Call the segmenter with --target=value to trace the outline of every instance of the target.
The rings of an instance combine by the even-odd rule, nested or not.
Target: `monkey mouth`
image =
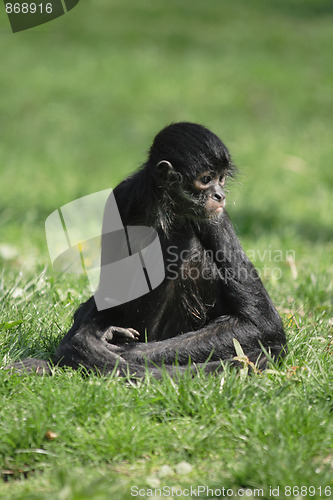
[[[220,206],[216,208],[216,209],[212,211],[212,215],[214,216],[218,216],[222,213],[224,209],[224,205],[222,206]]]
[[[219,219],[221,216],[224,210],[224,206],[220,205],[220,206],[210,209],[207,213],[206,217],[209,219]]]
[[[223,211],[225,207],[225,200],[221,201],[223,202],[217,203],[211,203],[207,208],[207,212],[208,212],[210,216],[215,217],[221,214]]]

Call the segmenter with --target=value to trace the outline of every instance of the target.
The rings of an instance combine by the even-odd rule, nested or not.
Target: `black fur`
[[[81,366],[106,373],[111,372],[117,367],[120,374],[143,375],[147,366],[153,375],[159,376],[161,366],[171,374],[184,369],[188,364],[204,366],[205,371],[214,371],[221,366],[220,361],[231,361],[236,354],[233,339],[237,339],[249,360],[262,368],[266,368],[267,358],[261,346],[275,359],[282,357],[286,350],[286,340],[281,320],[253,266],[244,253],[226,211],[217,216],[208,216],[203,205],[212,195],[211,188],[196,194],[192,181],[204,172],[212,171],[225,176],[233,176],[234,169],[228,150],[217,136],[202,126],[189,123],[177,123],[163,129],[155,138],[147,161],[140,170],[117,186],[114,192],[124,226],[133,225],[152,226],[157,230],[163,250],[166,268],[166,277],[162,284],[149,293],[128,303],[103,311],[98,311],[93,297],[79,307],[74,316],[74,324],[60,344],[53,363],[74,368]],[[24,360],[22,364],[26,369],[40,367],[48,371],[47,363],[40,360]],[[108,250],[105,238],[102,242],[102,263],[107,261]],[[217,187],[214,192],[218,192],[217,199],[224,199],[223,188]],[[156,167],[163,159],[171,164],[170,169],[166,163]]]

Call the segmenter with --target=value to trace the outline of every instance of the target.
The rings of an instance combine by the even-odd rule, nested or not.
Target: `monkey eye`
[[[226,176],[222,175],[219,177],[219,182],[222,183],[226,182],[225,181],[225,177]]]
[[[201,183],[206,184],[208,184],[210,181],[211,183],[212,177],[208,175],[206,175],[200,178]]]

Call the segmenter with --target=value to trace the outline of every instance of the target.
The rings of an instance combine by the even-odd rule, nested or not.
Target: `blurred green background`
[[[0,133],[0,241],[16,245],[23,265],[26,253],[32,252],[38,261],[48,262],[44,232],[44,221],[48,214],[61,205],[83,195],[113,186],[142,162],[153,137],[161,128],[172,121],[187,120],[202,123],[210,128],[226,142],[240,171],[237,184],[229,196],[229,209],[244,241],[251,248],[262,237],[264,246],[286,244],[296,249],[300,258],[318,244],[317,252],[332,238],[331,198],[333,181],[332,158],[332,40],[333,3],[327,0],[231,1],[207,0],[158,1],[100,0],[96,2],[85,0],[64,16],[34,29],[12,34],[3,7],[1,12]]]

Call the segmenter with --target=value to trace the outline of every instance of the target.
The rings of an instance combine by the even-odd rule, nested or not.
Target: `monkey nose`
[[[225,199],[225,195],[222,193],[214,193],[213,198],[214,200],[219,201],[219,202],[224,200]]]

